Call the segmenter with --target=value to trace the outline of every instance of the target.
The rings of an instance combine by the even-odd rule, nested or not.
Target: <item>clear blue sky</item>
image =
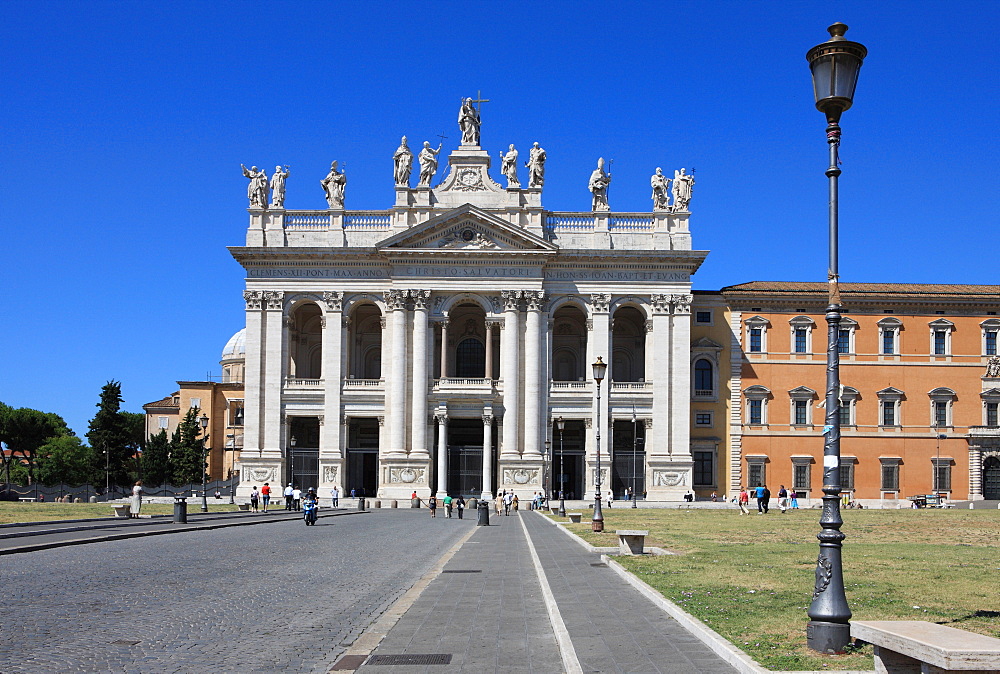
[[[50,2],[7,0],[0,28],[4,88],[0,151],[6,170],[0,224],[3,234],[0,401],[59,413],[82,436],[105,380],[121,379],[128,411],[172,392],[176,380],[218,375],[220,348],[244,322],[243,276],[224,247],[243,244],[247,222],[246,182],[238,165],[290,165],[287,208],[326,208],[319,182],[334,158],[346,164],[348,209],[388,208],[393,200],[391,155],[404,133],[416,144],[444,133],[446,152],[458,143],[456,119],[460,97],[483,91],[483,145],[494,154],[514,142],[523,153],[538,140],[549,154],[543,204],[554,211],[590,208],[586,180],[598,156],[614,159],[612,210],[650,210],[648,178],[656,167],[697,169],[692,208],[693,247],[712,251],[693,284],[701,290],[752,280],[824,280],[826,265],[826,199],[824,119],[814,108],[805,51],[827,38],[826,26],[842,20],[869,50],[853,107],[842,119],[841,274],[846,282],[997,283],[997,229],[1000,200],[996,172],[1000,72],[995,61],[1000,2],[743,1],[674,3],[546,2]]]

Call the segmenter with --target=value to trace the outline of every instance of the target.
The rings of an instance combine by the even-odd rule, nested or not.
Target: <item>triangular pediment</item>
[[[466,204],[430,219],[384,240],[376,245],[379,251],[385,253],[427,252],[434,251],[446,252],[479,253],[555,252],[557,247],[537,235],[470,204]]]
[[[692,342],[692,349],[713,350],[721,351],[724,347],[722,345],[707,337],[702,337]]]

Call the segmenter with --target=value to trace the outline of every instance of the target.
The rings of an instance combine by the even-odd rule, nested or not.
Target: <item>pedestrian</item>
[[[284,490],[283,494],[285,499],[285,509],[289,511],[293,510],[293,486],[290,482]]]
[[[252,512],[259,512],[259,507],[260,493],[255,484],[250,495],[250,506]]]
[[[755,488],[754,495],[757,502],[757,508],[759,514],[764,514],[763,506],[763,502],[764,486],[762,485]]]
[[[356,489],[354,488],[352,488],[350,494],[352,499],[356,498]]]
[[[614,497],[613,492],[609,490],[608,495],[607,503],[609,508],[613,506]]]
[[[292,495],[293,510],[297,511],[301,510],[301,505],[302,491],[297,485],[293,488]]]
[[[762,514],[768,514],[769,510],[769,503],[771,496],[771,491],[764,484],[762,488],[763,490],[762,496],[760,500],[760,505],[763,507]]]
[[[333,508],[337,508],[339,504],[339,490],[337,486],[335,486],[330,490],[331,498],[331,503]]]
[[[741,515],[749,515],[749,493],[746,487],[742,487],[740,492],[737,498],[737,502],[739,507],[741,511]]]
[[[261,489],[262,502],[263,508],[263,512],[267,513],[268,506],[270,503],[271,494],[271,490],[268,483],[264,483]]]
[[[444,505],[447,519],[452,517],[453,499],[447,492],[442,500]]]
[[[511,507],[513,502],[514,496],[513,492],[505,492],[503,501],[504,509],[504,515],[509,516]]]
[[[463,514],[466,504],[465,500],[460,493],[454,501],[455,506],[457,510],[458,519],[463,519]]]
[[[782,514],[784,514],[788,507],[788,493],[784,485],[782,484],[779,489],[778,494],[778,506]]]
[[[495,503],[496,515],[499,516],[502,514],[503,510],[506,492],[505,490],[496,496]]]
[[[141,481],[137,481],[132,490],[132,495],[130,509],[130,518],[138,518],[141,507],[143,490]]]
[[[716,502],[718,501],[718,497],[716,492],[714,490],[711,495],[711,500],[712,502]]]
[[[511,503],[512,507],[515,512],[518,511],[519,507],[519,499],[517,495],[515,494],[512,499]]]
[[[796,489],[792,489],[789,495],[791,507],[793,509],[799,509],[798,499],[798,495]]]
[[[437,503],[436,496],[432,493],[428,501],[428,507],[430,511],[431,517],[436,517],[436,511]]]

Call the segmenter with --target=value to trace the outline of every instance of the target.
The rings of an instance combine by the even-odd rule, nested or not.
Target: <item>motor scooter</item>
[[[303,518],[306,525],[315,525],[317,519],[318,503],[316,500],[305,500],[303,503]]]

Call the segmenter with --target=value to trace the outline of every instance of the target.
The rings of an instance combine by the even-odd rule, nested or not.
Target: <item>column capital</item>
[[[693,300],[693,296],[689,294],[676,294],[670,296],[671,302],[673,304],[674,314],[686,315],[691,313],[690,305]]]
[[[281,310],[283,306],[284,292],[282,291],[262,291],[263,299],[266,303],[266,309],[270,311],[277,310]]]
[[[518,290],[503,290],[501,293],[501,297],[504,304],[504,311],[517,311],[519,308],[519,301],[522,295],[522,291]]]
[[[323,299],[329,311],[342,311],[342,305],[344,293],[340,291],[323,291]]]
[[[433,417],[439,424],[443,425],[447,425],[449,421],[449,418],[446,412],[435,412]]]
[[[665,314],[669,313],[670,307],[670,298],[671,296],[663,294],[654,294],[650,296],[654,314]]]
[[[262,307],[262,302],[263,296],[261,291],[245,290],[243,293],[247,311],[256,310],[260,310]]]
[[[482,418],[484,426],[492,426],[495,417],[491,414],[483,414]]]
[[[540,291],[524,291],[523,295],[527,304],[527,310],[536,312],[541,310],[541,305],[545,298],[545,290]]]
[[[387,311],[400,311],[405,310],[406,304],[407,290],[392,289],[384,291],[383,295],[386,305]]]
[[[413,301],[415,310],[427,310],[428,301],[431,294],[431,290],[412,289],[408,292]]]
[[[610,293],[591,293],[591,301],[592,313],[605,313],[609,312],[611,297]]]

